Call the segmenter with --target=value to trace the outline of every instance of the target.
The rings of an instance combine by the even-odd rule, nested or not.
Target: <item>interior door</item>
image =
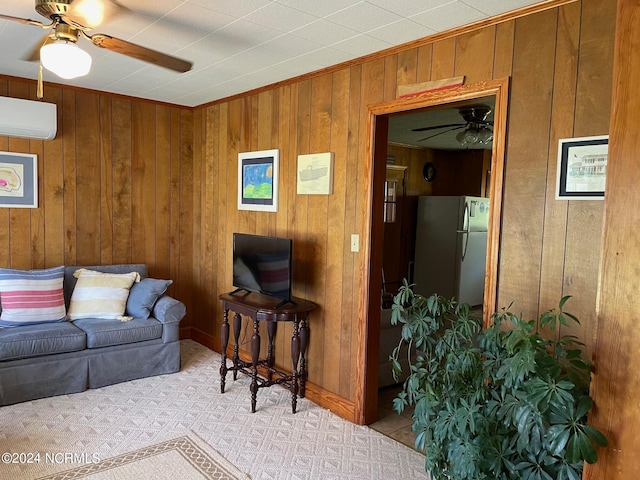
[[[409,260],[406,243],[406,237],[405,186],[406,166],[387,165],[385,183],[385,199],[383,209],[384,231],[383,258],[383,303],[388,302],[390,297],[395,294],[403,278],[408,278]]]

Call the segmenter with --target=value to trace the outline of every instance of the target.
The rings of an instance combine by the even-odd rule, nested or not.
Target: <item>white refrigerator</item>
[[[466,196],[421,196],[418,202],[414,272],[415,291],[425,296],[437,293],[447,298],[453,297],[461,303],[467,303],[472,306],[482,305],[484,291],[489,210],[489,198]]]

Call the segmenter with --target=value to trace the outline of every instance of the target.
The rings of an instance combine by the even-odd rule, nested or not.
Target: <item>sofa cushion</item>
[[[2,305],[2,312],[0,316],[0,326],[21,326],[64,321],[66,313],[63,294],[63,284],[64,266],[39,270],[32,270],[0,269],[0,301]]]
[[[0,329],[0,361],[17,359],[44,355],[71,352],[86,349],[86,334],[69,322],[58,323],[40,324],[22,328],[8,328]]]
[[[74,325],[85,332],[87,337],[87,348],[98,348],[116,345],[125,344],[161,338],[162,334],[162,324],[153,318],[143,319],[138,318],[128,322],[123,322],[116,319],[99,319],[87,318],[74,321]]]
[[[166,280],[149,278],[145,278],[132,286],[129,295],[126,306],[126,311],[127,315],[137,318],[149,318],[154,305],[172,283],[172,280]]]
[[[69,319],[73,321],[86,318],[97,319],[97,318],[127,320],[124,316],[129,291],[133,283],[141,278],[137,272],[122,274],[103,273],[82,268],[77,270],[74,275],[78,279],[71,297],[68,313]]]

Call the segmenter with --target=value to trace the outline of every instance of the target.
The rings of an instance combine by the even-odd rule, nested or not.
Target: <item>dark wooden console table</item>
[[[305,356],[308,344],[309,330],[307,319],[309,312],[315,308],[315,303],[294,296],[289,303],[280,305],[281,299],[257,293],[240,292],[220,294],[223,310],[223,322],[221,327],[222,359],[220,370],[221,380],[221,393],[224,393],[227,371],[233,371],[233,379],[237,380],[237,371],[252,377],[250,389],[251,395],[251,411],[255,413],[258,389],[277,384],[287,387],[291,391],[292,412],[296,413],[297,397],[304,398],[307,373]],[[293,322],[293,333],[291,341],[292,373],[288,374],[279,370],[274,367],[274,341],[279,321]],[[253,333],[251,339],[251,362],[245,362],[239,358],[239,340],[241,328],[241,314],[253,319]],[[229,328],[228,314],[229,310],[234,311],[233,329],[235,342],[231,368],[227,366],[226,352],[229,340]],[[269,340],[266,360],[259,360],[260,346],[259,321],[266,321]],[[266,368],[266,378],[258,374],[258,366]]]

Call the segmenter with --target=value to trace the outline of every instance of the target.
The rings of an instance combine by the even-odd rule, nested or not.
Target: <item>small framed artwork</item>
[[[37,163],[37,154],[29,154],[6,152],[0,152],[0,207],[17,208],[38,208]]]
[[[238,153],[238,210],[277,212],[279,155],[278,149]]]
[[[602,200],[604,197],[607,167],[608,147],[608,136],[594,136],[565,139],[559,139],[556,199],[563,200]]]
[[[332,194],[333,186],[333,165],[334,155],[332,151],[325,153],[298,155],[297,178],[297,194],[306,194],[327,195]]]

